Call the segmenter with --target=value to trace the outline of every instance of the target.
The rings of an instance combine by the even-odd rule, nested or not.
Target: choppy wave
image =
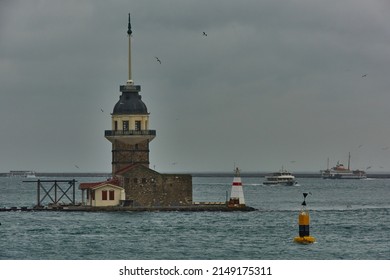
[[[1,232],[0,259],[309,259],[390,259],[388,247],[390,238],[390,226],[388,222],[390,211],[390,203],[388,196],[390,189],[390,180],[362,180],[351,182],[337,182],[318,179],[300,179],[301,187],[262,187],[260,182],[256,179],[243,178],[244,190],[247,204],[259,210],[252,212],[132,212],[90,213],[36,212],[0,212]],[[0,179],[0,207],[31,205],[35,204],[35,189],[32,185]],[[217,178],[194,178],[193,191],[194,200],[211,201],[224,201],[231,188],[231,179]],[[313,246],[299,246],[292,241],[298,233],[297,219],[303,199],[302,192],[311,192],[306,201],[310,216],[310,233],[318,240]],[[376,239],[370,238],[374,231]],[[233,255],[232,248],[236,248]]]

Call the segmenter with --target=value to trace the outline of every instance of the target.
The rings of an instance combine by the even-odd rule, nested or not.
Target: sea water
[[[253,212],[46,212],[28,212],[22,211],[0,212],[0,259],[21,260],[106,260],[133,259],[146,260],[151,259],[208,260],[248,259],[287,260],[317,259],[338,260],[342,259],[357,260],[390,260],[390,179],[344,180],[325,180],[318,178],[298,178],[299,186],[265,186],[261,184],[264,178],[242,177],[246,204],[258,210]],[[36,183],[23,183],[21,178],[4,178],[0,179],[0,207],[31,207],[36,204]],[[228,177],[193,177],[193,201],[225,201],[230,192],[232,179]],[[317,239],[316,243],[309,245],[294,244],[293,238],[298,235],[298,216],[303,198],[302,192],[310,193],[306,199],[308,209],[310,213],[310,234]],[[101,181],[103,178],[75,178],[79,183]],[[81,191],[77,190],[76,200],[81,201]]]

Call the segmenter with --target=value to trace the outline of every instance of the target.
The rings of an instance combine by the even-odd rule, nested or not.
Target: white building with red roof
[[[82,191],[82,196],[83,204],[87,206],[94,206],[98,207],[103,206],[119,206],[125,199],[125,190],[119,184],[119,179],[111,179],[106,181],[101,182],[87,183],[80,183],[80,188]],[[84,198],[86,193],[86,199]]]

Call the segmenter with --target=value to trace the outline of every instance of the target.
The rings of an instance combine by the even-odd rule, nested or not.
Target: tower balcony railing
[[[115,136],[156,136],[156,130],[105,130],[105,135],[106,137]]]

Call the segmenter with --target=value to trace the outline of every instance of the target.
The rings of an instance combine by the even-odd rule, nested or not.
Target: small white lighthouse
[[[238,208],[245,207],[245,201],[242,184],[240,175],[240,171],[237,167],[235,170],[235,176],[233,180],[232,186],[230,199],[228,203],[228,207],[233,208]]]

